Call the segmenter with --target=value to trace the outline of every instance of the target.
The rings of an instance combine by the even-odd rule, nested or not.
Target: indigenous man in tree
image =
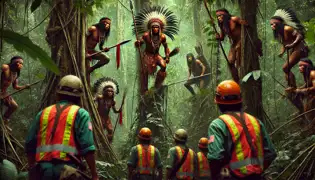
[[[120,113],[120,120],[122,117],[122,109],[117,109],[115,105],[116,103],[114,99],[115,95],[119,93],[119,87],[117,82],[111,78],[107,77],[104,77],[95,82],[94,86],[94,90],[97,92],[95,99],[97,103],[98,107],[98,111],[101,118],[103,125],[103,129],[104,127],[107,131],[107,137],[110,143],[112,142],[113,138],[113,128],[109,114],[110,110],[113,109],[114,113]],[[120,122],[121,124],[121,119]]]
[[[163,166],[161,160],[160,152],[157,148],[150,144],[151,140],[152,133],[150,129],[145,127],[140,129],[138,136],[139,142],[139,144],[135,146],[131,149],[130,157],[128,163],[128,180],[162,180],[163,174],[162,170]]]
[[[230,80],[226,80],[217,85],[215,101],[223,115],[212,121],[209,127],[208,133],[209,137],[208,151],[208,159],[210,163],[212,180],[220,179],[221,170],[226,168],[231,179],[261,180],[263,171],[267,169],[276,157],[276,153],[269,136],[262,122],[253,116],[242,111],[242,101],[240,87],[235,81]]]
[[[141,79],[142,83],[141,92],[143,95],[148,89],[148,75],[153,75],[156,71],[156,66],[160,66],[160,70],[157,73],[155,83],[155,88],[158,89],[162,87],[162,84],[166,77],[166,64],[169,63],[170,57],[170,51],[167,44],[166,36],[169,36],[173,41],[174,37],[178,30],[176,17],[174,16],[172,12],[167,9],[157,6],[142,10],[135,18],[137,32],[143,33],[143,37],[134,44],[138,47],[145,43],[145,50],[143,54],[143,58],[142,62],[143,64],[142,75],[143,79]],[[164,45],[165,57],[164,59],[160,56],[159,51],[161,45]]]
[[[13,88],[17,90],[18,90],[31,87],[29,86],[31,85],[19,86],[18,83],[18,77],[20,76],[20,72],[23,66],[23,61],[22,57],[18,56],[14,56],[13,58],[12,56],[10,63],[8,64],[3,64],[2,66],[1,79],[1,96],[2,98],[6,96],[8,97],[2,99],[2,100],[7,109],[3,116],[3,119],[6,126],[9,131],[13,130],[8,126],[9,120],[11,116],[16,110],[18,106],[14,99],[10,96],[7,96],[8,95],[8,94],[7,90],[11,83],[13,87]]]
[[[283,71],[285,72],[286,78],[288,82],[289,87],[296,88],[296,84],[295,77],[291,70],[293,66],[297,64],[301,58],[304,58],[308,56],[308,48],[304,41],[304,33],[305,29],[297,18],[296,14],[290,9],[278,9],[275,13],[273,17],[271,18],[270,23],[272,29],[274,33],[274,38],[278,40],[282,44],[282,48],[279,55],[281,58],[287,49],[288,51],[288,58],[283,66]]]
[[[57,103],[46,108],[37,114],[36,118],[32,123],[27,136],[25,146],[25,151],[28,157],[29,173],[30,179],[35,180],[58,180],[72,170],[78,165],[79,161],[77,157],[84,157],[89,167],[92,176],[92,180],[99,180],[96,170],[95,151],[91,120],[89,113],[84,109],[79,107],[80,102],[83,91],[83,85],[81,81],[78,77],[71,75],[67,75],[61,79],[57,88]],[[73,175],[78,176],[78,172],[74,171]]]
[[[248,23],[244,20],[243,20],[236,16],[232,16],[226,9],[220,9],[216,11],[217,21],[218,19],[218,24],[221,30],[221,34],[216,34],[216,39],[222,41],[224,40],[226,34],[228,36],[231,43],[231,46],[228,57],[230,71],[231,71],[233,79],[238,83],[239,83],[239,77],[237,68],[241,65],[241,25],[248,26]],[[262,44],[260,40],[258,39],[255,43],[257,53],[261,56],[262,56]]]
[[[166,163],[166,167],[167,171],[166,178],[168,180],[182,179],[183,180],[191,180],[197,177],[197,158],[195,152],[191,149],[186,146],[186,144],[188,137],[186,130],[182,129],[178,129],[175,133],[173,137],[175,142],[175,147],[173,147],[169,149],[167,158]]]
[[[106,52],[108,52],[110,48],[103,48],[104,43],[108,38],[110,34],[110,29],[111,21],[112,20],[107,17],[102,17],[104,18],[101,18],[98,24],[95,24],[88,29],[88,32],[86,40],[86,56],[90,61],[94,60],[94,59],[99,61],[93,66],[91,68],[89,61],[87,64],[87,76],[88,84],[90,81],[90,75],[94,70],[103,66],[108,63],[109,63],[110,60],[105,54],[101,53],[92,56],[90,55],[97,52],[95,49],[96,45],[99,44],[99,50]]]
[[[194,77],[202,76],[210,72],[210,71],[202,61],[198,59],[196,59],[192,53],[190,53],[186,55],[186,56],[188,68],[188,79],[186,83],[184,84],[187,89],[194,95],[195,95],[195,91],[194,91],[193,87],[190,86],[193,84],[197,84],[197,86],[201,89],[206,88],[210,81],[210,76],[205,76],[200,78],[190,79],[192,73]]]
[[[306,99],[304,106],[304,112],[306,112],[314,108],[315,106],[315,68],[311,60],[307,58],[304,58],[299,61],[299,70],[300,72],[303,76],[305,84],[301,87],[295,89],[291,88],[286,90],[292,92],[298,95],[300,101],[301,100],[300,98]],[[310,122],[312,123],[311,130],[312,128],[314,132],[315,120],[315,113],[313,112],[305,114],[305,118]],[[302,100],[300,103],[302,104]]]
[[[207,157],[208,151],[208,139],[204,137],[202,137],[199,141],[198,145],[200,152],[197,153],[198,163],[198,180],[207,180],[211,179],[210,169],[209,164]]]

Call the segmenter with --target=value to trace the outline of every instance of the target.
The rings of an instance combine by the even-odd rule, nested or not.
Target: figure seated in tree
[[[87,67],[86,71],[87,75],[87,80],[89,84],[90,82],[90,75],[94,70],[103,66],[108,63],[109,63],[110,59],[104,54],[103,53],[99,53],[94,55],[91,55],[97,52],[95,49],[96,46],[99,42],[99,48],[101,51],[108,52],[110,48],[103,48],[104,43],[108,38],[110,34],[110,29],[111,21],[108,17],[104,17],[100,19],[99,23],[95,24],[90,27],[89,26],[88,33],[86,39],[86,56],[87,60],[91,61],[94,60],[98,60],[98,61],[94,66],[90,67],[90,62],[87,63]]]

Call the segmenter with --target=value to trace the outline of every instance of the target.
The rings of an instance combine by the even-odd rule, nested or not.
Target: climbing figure
[[[305,84],[301,87],[297,88],[288,88],[287,91],[292,92],[297,96],[298,102],[300,104],[302,104],[302,99],[305,99],[303,106],[303,111],[305,112],[309,111],[315,107],[315,68],[312,61],[308,58],[304,58],[299,61],[299,70],[302,75],[304,79]],[[312,125],[310,129],[314,129],[311,131],[314,131],[315,121],[315,112],[311,112],[306,114],[305,115],[305,119],[312,124]]]
[[[174,138],[175,146],[169,149],[168,154],[166,161],[166,167],[167,171],[166,178],[167,180],[180,179],[187,180],[191,180],[197,177],[197,157],[195,153],[192,149],[188,148],[186,144],[188,137],[186,130],[182,129],[177,129],[173,137]]]
[[[210,71],[209,67],[207,68],[206,64],[200,60],[195,58],[193,54],[191,53],[190,53],[186,55],[188,70],[188,79],[186,83],[184,85],[191,93],[191,94],[195,95],[195,92],[192,86],[191,85],[195,84],[201,89],[203,89],[207,87],[210,81],[210,76],[204,76],[204,75],[209,73]],[[197,78],[191,79],[191,75],[193,75],[195,77],[199,77],[201,78]]]
[[[94,70],[103,66],[108,63],[110,61],[109,57],[102,53],[97,53],[99,54],[91,55],[97,52],[95,49],[96,45],[99,44],[99,50],[103,51],[104,52],[108,52],[110,48],[103,48],[103,46],[105,42],[108,38],[110,34],[111,19],[107,17],[104,17],[99,20],[99,23],[95,24],[88,28],[88,31],[86,39],[86,57],[88,61],[86,67],[87,67],[86,72],[86,77],[89,85],[90,83],[90,75]],[[94,66],[90,67],[90,61],[92,61],[93,60],[98,60],[98,61]]]
[[[40,180],[51,179],[58,180],[62,171],[68,167],[76,167],[79,161],[73,160],[80,157],[84,157],[89,167],[92,176],[92,180],[98,180],[98,176],[96,171],[95,150],[91,119],[89,113],[83,108],[79,107],[82,95],[83,95],[83,85],[81,81],[77,76],[71,75],[67,75],[61,79],[57,88],[57,103],[45,108],[39,112],[32,123],[26,138],[25,145],[25,150],[28,159],[29,173],[29,179],[36,180]]]
[[[122,108],[118,109],[116,108],[115,95],[115,94],[119,94],[119,87],[117,82],[113,79],[108,77],[105,77],[98,80],[94,83],[94,89],[96,93],[95,98],[96,101],[98,106],[97,105],[98,112],[101,118],[103,128],[107,130],[107,137],[110,143],[112,142],[113,138],[113,128],[109,113],[111,109],[112,109],[114,113],[119,113],[120,118],[119,122],[122,123]],[[124,102],[124,97],[123,100],[122,105]]]
[[[137,33],[143,34],[141,39],[136,41],[135,44],[138,48],[143,44],[145,44],[145,49],[142,55],[143,59],[141,60],[142,64],[141,94],[147,93],[148,89],[148,75],[153,75],[156,71],[158,65],[160,68],[156,75],[155,84],[155,89],[160,89],[166,77],[166,66],[170,61],[170,51],[167,43],[166,36],[167,36],[174,40],[174,35],[177,34],[178,30],[177,20],[174,14],[169,10],[163,7],[153,6],[142,10],[135,18],[135,22],[136,26],[133,30],[137,29]],[[158,51],[163,44],[165,53],[165,58],[162,58]]]
[[[162,180],[163,174],[163,165],[162,165],[160,153],[158,149],[152,145],[151,146],[152,133],[150,129],[146,127],[140,129],[138,136],[139,144],[133,147],[132,147],[129,160],[127,164],[128,166],[128,180]]]
[[[240,87],[235,81],[229,80],[225,80],[218,85],[216,89],[215,103],[216,103],[223,114],[211,122],[208,129],[209,140],[208,149],[209,151],[207,156],[210,163],[212,179],[220,179],[221,169],[227,177],[230,178],[254,180],[260,180],[263,172],[267,169],[276,157],[276,153],[269,136],[262,122],[253,116],[242,111],[242,101]]]
[[[296,88],[296,82],[295,77],[291,70],[299,61],[299,60],[308,56],[308,48],[304,40],[305,29],[298,19],[295,13],[292,9],[278,9],[270,20],[270,24],[273,31],[274,37],[277,40],[282,44],[282,48],[279,56],[282,57],[286,50],[287,52],[288,58],[282,68],[285,74],[286,79],[288,82],[289,87]]]
[[[231,45],[230,50],[228,55],[229,67],[232,74],[232,77],[235,82],[239,83],[238,67],[240,67],[241,63],[241,30],[242,26],[248,26],[248,23],[244,20],[243,20],[239,17],[231,15],[228,10],[224,9],[218,9],[217,11],[216,9],[216,14],[219,26],[221,31],[220,34],[216,34],[216,39],[220,41],[223,41],[226,35],[228,36],[231,43]],[[255,41],[256,50],[259,56],[262,56],[262,44],[260,40],[258,39],[256,43]],[[248,27],[243,27],[246,28]]]
[[[197,161],[198,167],[198,180],[207,180],[211,179],[210,169],[209,164],[207,157],[208,151],[208,139],[204,137],[202,137],[199,141],[198,145],[200,152],[197,153],[198,163]]]
[[[17,110],[18,106],[18,105],[15,101],[11,96],[7,96],[9,95],[7,91],[8,87],[12,84],[12,87],[17,90],[25,89],[30,87],[30,85],[28,84],[23,86],[19,86],[18,81],[18,79],[20,75],[20,71],[22,70],[23,66],[23,61],[22,57],[18,56],[13,56],[15,57],[12,57],[9,64],[3,64],[2,66],[1,79],[1,97],[5,99],[2,99],[2,103],[7,107],[7,109],[3,116],[4,123],[7,129],[7,130],[12,131],[12,130],[9,126],[9,121],[13,113]]]

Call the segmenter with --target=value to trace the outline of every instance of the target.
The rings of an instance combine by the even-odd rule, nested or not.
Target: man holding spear
[[[1,80],[1,98],[2,102],[7,108],[7,109],[3,116],[4,123],[9,131],[13,130],[8,126],[9,120],[12,114],[17,110],[18,106],[18,105],[13,98],[9,95],[7,91],[8,87],[12,84],[13,88],[17,90],[20,90],[25,89],[30,87],[30,85],[28,84],[23,86],[19,86],[18,83],[18,78],[20,75],[20,70],[22,69],[23,65],[23,61],[22,57],[18,56],[14,56],[13,58],[12,56],[10,63],[8,64],[4,64],[2,65]]]

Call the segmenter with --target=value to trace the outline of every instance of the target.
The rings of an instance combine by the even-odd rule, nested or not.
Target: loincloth
[[[95,58],[99,55],[101,55],[106,57],[107,58],[109,57],[107,55],[103,53],[98,53],[100,54],[96,54],[92,56],[88,57],[88,58],[90,61],[91,62],[96,59],[97,59],[99,58]],[[93,54],[99,52],[93,49],[89,49],[91,50],[87,50],[88,55],[89,54]]]
[[[150,75],[155,73],[157,69],[157,65],[160,59],[162,59],[162,57],[157,53],[158,54],[153,54],[146,52],[145,51],[143,55],[145,70],[146,68],[147,73],[150,74]]]
[[[6,98],[2,99],[3,104],[7,106],[10,106],[13,99],[11,96],[7,96]]]

